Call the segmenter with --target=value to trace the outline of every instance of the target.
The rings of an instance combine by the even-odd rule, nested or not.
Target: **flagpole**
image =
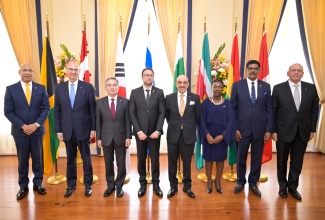
[[[237,181],[237,175],[234,171],[234,167],[232,164],[230,167],[230,171],[223,174],[222,178],[223,176],[223,180],[224,179],[228,181],[234,182]],[[236,11],[235,24],[235,34],[237,34],[237,22],[238,18],[237,13]],[[228,147],[229,149],[229,146]]]
[[[77,157],[76,162],[78,165],[83,163],[81,156],[81,154],[79,150],[79,148],[77,148]],[[83,31],[86,32],[86,18],[85,11],[84,9],[83,18]],[[93,174],[93,183],[96,183],[98,180],[99,179],[97,175]],[[84,177],[81,177],[79,180],[80,183],[84,183]]]
[[[149,155],[147,151],[147,168],[146,177],[147,183],[150,183],[148,184],[152,183],[152,177],[150,171],[150,153]],[[148,13],[148,37],[150,33],[150,13]],[[149,147],[147,144],[147,148]]]
[[[54,164],[55,170],[55,174],[54,176],[50,176],[47,180],[47,183],[50,184],[54,185],[62,183],[66,181],[66,176],[62,175],[59,175],[58,168],[57,159],[56,159]],[[50,36],[49,27],[48,17],[47,10],[46,11],[46,29],[48,40],[50,40]]]
[[[206,170],[204,169],[203,173],[199,173],[197,177],[198,180],[202,182],[207,182],[208,180],[206,173]],[[204,12],[204,33],[206,33],[206,12]],[[215,176],[211,174],[212,181],[215,181]],[[202,150],[202,145],[201,148]]]

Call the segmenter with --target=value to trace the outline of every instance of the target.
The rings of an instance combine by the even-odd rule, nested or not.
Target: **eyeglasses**
[[[119,85],[115,84],[108,84],[105,86],[110,87],[117,87]]]
[[[301,69],[290,69],[290,72],[295,72],[302,73],[304,71]]]
[[[78,69],[68,68],[69,72],[78,72],[80,70]]]
[[[152,74],[143,74],[143,78],[144,77],[150,78],[149,77],[153,78],[155,76]]]
[[[30,73],[34,71],[31,69],[23,69],[20,71],[25,72],[29,72]]]
[[[248,67],[247,69],[250,71],[254,71],[252,70],[257,71],[261,69],[257,67],[253,68],[255,67]]]

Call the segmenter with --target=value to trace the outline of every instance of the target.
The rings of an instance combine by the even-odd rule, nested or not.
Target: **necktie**
[[[115,116],[115,112],[116,113],[115,109],[115,105],[114,100],[116,99],[111,99],[111,108],[110,106],[111,110],[112,117],[114,120]]]
[[[294,100],[296,107],[297,111],[299,110],[300,104],[300,99],[299,88],[298,90],[299,86],[300,85],[294,85],[295,88],[294,93]]]
[[[26,86],[25,94],[27,102],[28,102],[28,105],[30,105],[31,98],[31,94],[30,87],[29,88],[30,84],[28,83],[24,86]]]
[[[147,92],[146,97],[147,106],[149,106],[149,101],[150,95],[149,94],[150,90],[148,89],[144,90]]]
[[[179,112],[182,118],[184,113],[185,107],[184,98],[183,100],[184,95],[182,93],[181,95],[179,108]]]
[[[251,100],[252,104],[254,104],[256,100],[255,88],[254,83],[255,82],[252,82],[251,91]]]
[[[71,84],[70,87],[70,100],[71,106],[73,109],[73,106],[75,98],[75,93],[74,84]]]

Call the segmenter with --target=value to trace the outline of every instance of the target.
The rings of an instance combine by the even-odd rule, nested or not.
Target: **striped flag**
[[[82,31],[82,44],[81,48],[80,63],[80,70],[79,79],[84,81],[86,82],[90,82],[90,77],[91,75],[89,71],[88,58],[88,52],[87,47],[88,45],[86,37],[86,32],[84,31]]]
[[[205,98],[213,96],[212,95],[211,86],[212,81],[210,63],[210,53],[209,46],[208,33],[205,33],[204,36],[202,48],[202,55],[200,60],[198,78],[196,86],[196,92],[200,97],[201,103]],[[203,161],[200,142],[197,139],[196,143],[195,152],[196,166],[199,171],[203,166]]]
[[[178,34],[176,46],[175,63],[174,78],[174,82],[173,91],[176,92],[177,90],[176,83],[178,76],[186,74],[185,73],[184,63],[183,54],[181,38],[181,32],[178,33]]]
[[[46,87],[49,98],[50,108],[50,112],[44,124],[45,129],[46,131],[44,135],[43,142],[43,156],[44,170],[44,174],[49,175],[51,172],[58,155],[57,150],[58,152],[59,142],[54,126],[54,98],[55,88],[57,84],[57,79],[53,59],[53,57],[49,41],[47,36],[44,37],[43,47],[41,69],[41,76],[40,83]]]
[[[240,74],[239,55],[238,41],[238,37],[237,33],[236,33],[233,40],[232,50],[230,63],[229,67],[228,82],[227,86],[226,99],[230,99],[231,95],[231,91],[233,83],[239,81],[240,79]],[[233,166],[236,162],[236,143],[234,140],[228,147],[228,160],[229,166]]]
[[[152,65],[152,56],[151,51],[152,53],[151,47],[151,43],[150,34],[149,32],[147,46],[146,50],[146,54],[145,67],[147,68],[151,68],[151,70],[153,66]]]
[[[117,55],[116,59],[115,76],[118,79],[119,83],[119,88],[118,95],[123,97],[126,98],[126,93],[125,74],[124,59],[123,48],[122,43],[121,34],[118,35]],[[126,158],[125,162],[126,170],[126,174],[128,174],[130,169],[130,151],[128,147],[126,150]],[[116,158],[114,158],[114,163],[116,166]]]
[[[260,74],[258,75],[258,79],[266,82],[269,83],[269,68],[268,57],[267,40],[267,36],[266,31],[263,35],[261,43],[259,58],[259,61],[261,65]],[[262,158],[262,164],[272,159],[272,139],[270,138],[264,145],[263,153]]]

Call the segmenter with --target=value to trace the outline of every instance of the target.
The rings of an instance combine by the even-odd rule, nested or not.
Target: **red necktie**
[[[114,99],[111,99],[111,111],[112,117],[114,120],[115,116],[115,106]]]

